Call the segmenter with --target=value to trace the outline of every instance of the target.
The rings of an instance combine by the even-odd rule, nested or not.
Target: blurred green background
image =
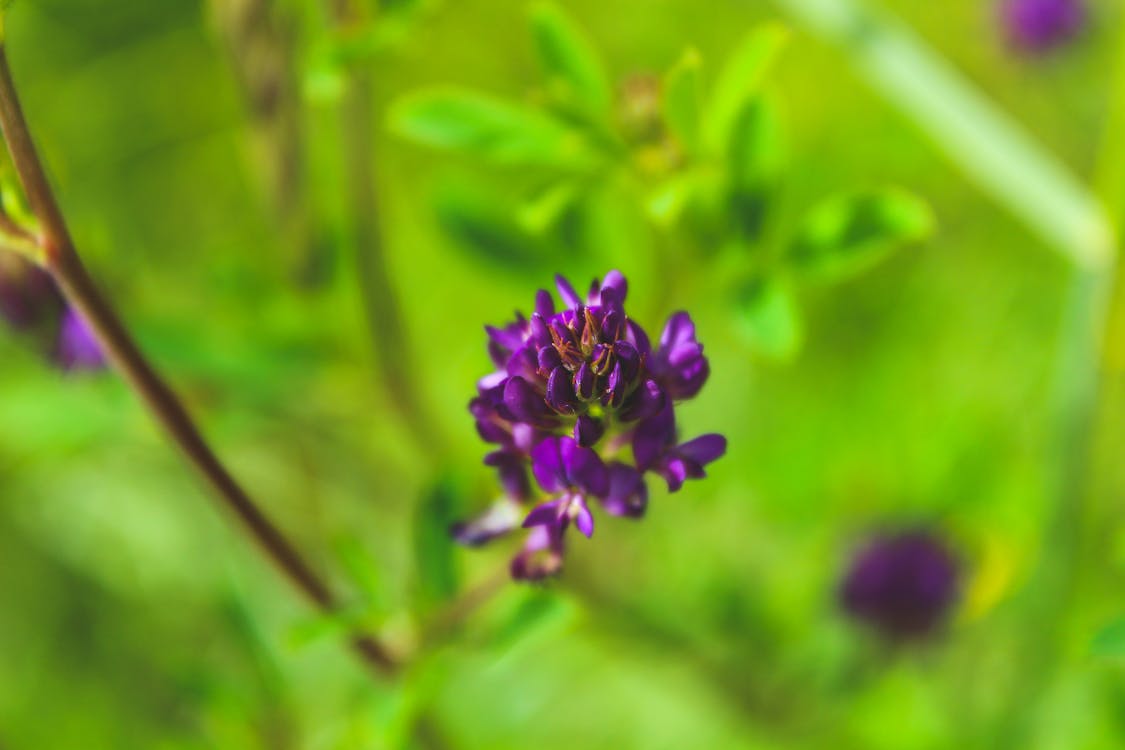
[[[927,199],[937,222],[932,236],[841,285],[801,287],[806,344],[786,362],[758,355],[748,346],[725,289],[730,264],[673,243],[657,251],[655,232],[622,219],[593,247],[497,259],[473,254],[442,229],[434,208],[444,190],[515,196],[520,172],[411,143],[388,132],[383,111],[399,97],[424,86],[457,84],[520,100],[540,82],[523,2],[467,0],[414,9],[350,62],[373,75],[375,108],[368,130],[383,245],[405,328],[402,351],[375,350],[351,256],[345,78],[329,11],[309,1],[277,0],[272,17],[288,18],[296,100],[262,106],[297,117],[295,132],[280,135],[251,101],[247,59],[275,54],[251,33],[231,33],[221,2],[25,0],[10,10],[6,37],[15,77],[80,250],[151,356],[185,398],[237,475],[382,633],[405,649],[439,603],[426,567],[450,552],[433,528],[488,501],[496,489],[465,405],[488,366],[482,324],[505,322],[559,271],[579,281],[618,267],[631,279],[630,308],[652,332],[674,308],[691,310],[713,367],[710,383],[682,414],[684,433],[724,432],[731,448],[708,477],[673,496],[657,490],[643,524],[606,519],[592,541],[575,540],[563,579],[543,589],[506,585],[447,642],[396,679],[373,681],[341,643],[342,624],[313,615],[219,510],[126,387],[112,375],[60,376],[11,335],[0,340],[0,748],[946,748],[950,747],[1109,748],[1125,744],[1125,673],[1121,661],[1090,646],[1104,626],[1124,613],[1125,536],[1108,509],[1072,533],[1064,508],[1083,492],[1058,483],[1057,458],[1076,441],[1060,435],[1054,407],[1071,273],[1064,259],[962,176],[896,107],[872,91],[840,48],[822,42],[772,3],[730,0],[573,0],[566,9],[588,32],[615,78],[662,73],[694,45],[711,77],[751,27],[770,19],[791,25],[792,36],[769,81],[789,143],[777,221],[842,189],[890,183]],[[1120,3],[1095,3],[1089,28],[1069,46],[1041,59],[1012,54],[986,1],[885,3],[1085,182],[1093,175],[1109,100]],[[874,528],[923,523],[952,539],[965,565],[964,595],[950,626],[924,644],[892,649],[845,619],[836,602],[836,586],[854,548]],[[380,362],[405,372],[440,438],[420,445],[385,389]],[[504,545],[452,554],[461,587],[492,578],[512,550]],[[300,144],[303,166],[279,196],[271,151],[290,137]]]

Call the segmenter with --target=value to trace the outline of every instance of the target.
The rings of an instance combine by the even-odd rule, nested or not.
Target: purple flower
[[[0,314],[13,329],[24,331],[49,325],[57,319],[64,307],[61,296],[48,273],[23,257],[10,252],[0,252]]]
[[[1030,53],[1042,53],[1072,38],[1081,30],[1087,15],[1084,0],[1002,0],[999,9],[1001,20],[1010,41],[1014,46]]]
[[[709,365],[703,354],[703,346],[696,341],[694,324],[687,312],[677,312],[669,319],[661,336],[660,347],[653,355],[652,369],[668,395],[677,400],[691,398],[699,392],[709,375]]]
[[[61,368],[68,371],[102,369],[107,365],[101,348],[85,320],[75,308],[68,308],[64,315],[60,328],[56,353],[56,360]]]
[[[581,295],[564,277],[555,277],[561,310],[547,291],[539,290],[531,316],[517,313],[514,321],[502,327],[486,327],[489,355],[497,370],[481,379],[469,407],[481,438],[497,447],[484,460],[498,471],[504,497],[480,518],[453,527],[454,538],[467,545],[478,545],[520,527],[530,530],[524,547],[511,563],[512,575],[519,579],[536,580],[556,573],[562,567],[565,533],[572,525],[588,538],[594,533],[594,507],[614,516],[641,518],[649,502],[645,471],[664,477],[671,492],[679,489],[686,479],[704,477],[704,467],[725,452],[726,440],[717,434],[678,443],[673,403],[697,395],[710,370],[690,317],[681,311],[670,318],[655,351],[646,332],[627,316],[624,305],[629,287],[623,275],[613,270]],[[634,462],[624,462],[620,453],[632,445]],[[522,522],[515,511],[522,508]]]
[[[952,553],[940,539],[923,531],[910,531],[875,538],[855,558],[842,584],[840,595],[843,606],[852,616],[867,623],[892,640],[901,640],[922,636],[934,630],[947,616],[958,595],[959,570]]]

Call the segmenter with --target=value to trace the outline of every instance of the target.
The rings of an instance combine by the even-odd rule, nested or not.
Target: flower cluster
[[[874,538],[856,557],[843,582],[840,593],[843,606],[851,615],[869,624],[890,640],[902,640],[927,635],[945,619],[957,597],[959,580],[958,566],[952,554],[942,540],[924,531],[910,531]]]
[[[87,324],[77,311],[67,306],[50,275],[38,266],[18,255],[0,251],[0,315],[14,331],[25,334],[44,343],[48,358],[59,368],[67,371],[101,369],[106,363],[102,352]]]
[[[489,353],[497,370],[478,382],[478,395],[469,405],[482,438],[496,447],[484,460],[497,470],[505,495],[482,516],[453,528],[454,537],[464,545],[479,545],[521,526],[529,531],[524,546],[510,564],[514,579],[537,580],[557,573],[562,567],[565,533],[572,524],[587,538],[594,534],[593,504],[611,515],[638,518],[644,515],[649,495],[643,474],[650,472],[662,476],[673,493],[688,479],[704,477],[704,467],[725,453],[726,439],[714,433],[679,443],[673,403],[696,396],[710,373],[691,318],[682,311],[671,316],[655,349],[644,330],[625,314],[626,279],[613,270],[599,283],[596,279],[583,299],[563,277],[555,277],[563,308],[557,311],[551,294],[540,289],[530,319],[518,313],[515,321],[502,328],[488,327]]]
[[[1000,7],[1001,19],[1012,44],[1028,53],[1041,53],[1059,45],[1076,35],[1084,25],[1087,13],[1084,0],[1002,0]]]

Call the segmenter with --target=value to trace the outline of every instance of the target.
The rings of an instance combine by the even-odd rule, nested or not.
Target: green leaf
[[[366,605],[375,610],[382,610],[387,606],[389,599],[385,582],[374,559],[359,537],[353,534],[343,534],[332,541],[331,548],[338,566],[345,574],[350,583],[355,586],[365,599]]]
[[[698,146],[702,105],[701,80],[702,58],[695,49],[688,49],[666,75],[663,88],[663,114],[669,129],[678,140],[687,154],[695,153]]]
[[[779,360],[788,360],[798,351],[803,341],[803,327],[797,303],[790,285],[783,278],[776,276],[767,276],[752,280],[739,291],[738,297],[740,329],[750,346],[760,354]]]
[[[573,604],[554,592],[531,589],[523,593],[513,607],[497,625],[489,640],[491,646],[503,651],[508,651],[517,643],[533,637],[538,633],[555,632],[573,621],[576,613]]]
[[[530,197],[521,207],[518,214],[519,226],[533,235],[540,236],[555,225],[560,219],[574,204],[581,194],[582,185],[575,181],[561,181],[550,185]]]
[[[609,77],[593,45],[578,25],[553,3],[541,3],[533,6],[531,13],[531,27],[537,52],[545,73],[548,77],[550,90],[561,102],[573,104],[581,110],[602,120],[609,115],[612,103],[612,88]]]
[[[748,101],[740,111],[733,125],[726,153],[728,170],[733,182],[740,187],[758,187],[775,181],[781,170],[784,157],[782,134],[776,107],[764,95],[757,95]]]
[[[834,197],[814,208],[803,220],[788,250],[787,260],[790,265],[808,276],[823,279],[839,279],[854,275],[870,267],[901,247],[924,239],[933,232],[934,220],[931,210],[925,202],[909,193],[896,189],[884,189],[858,192]]]
[[[848,60],[873,89],[915,123],[965,176],[999,205],[1010,211],[1070,262],[1088,269],[1101,270],[1112,264],[1115,251],[1114,231],[1101,202],[1065,164],[947,59],[903,23],[859,0],[778,0],[780,4],[811,31],[842,46]]]
[[[1125,616],[1108,624],[1093,637],[1090,647],[1093,656],[1118,659],[1125,658]]]
[[[301,649],[322,641],[343,639],[354,633],[372,629],[377,625],[377,614],[367,605],[357,605],[331,612],[315,614],[303,619],[289,628],[287,635],[288,644],[295,649]]]
[[[451,599],[459,589],[459,578],[451,535],[449,530],[456,518],[456,491],[451,480],[443,479],[435,483],[416,506],[414,520],[414,540],[415,566],[420,597],[424,603],[433,603]]]
[[[734,124],[743,108],[760,89],[771,66],[778,56],[788,37],[788,30],[777,24],[765,24],[753,30],[744,40],[723,68],[708,103],[704,126],[706,143],[715,152],[721,152],[728,141]]]
[[[646,197],[645,208],[648,215],[659,226],[667,227],[675,224],[694,198],[699,182],[698,176],[690,173],[676,175],[659,183]]]
[[[443,229],[456,241],[458,247],[496,267],[519,273],[540,267],[547,253],[541,240],[531,235],[507,212],[498,206],[497,202],[484,199],[478,194],[463,190],[446,190],[436,201],[438,220]]]
[[[783,158],[781,130],[775,108],[763,95],[756,95],[742,108],[734,124],[727,147],[728,202],[732,216],[744,237],[755,240],[759,237],[769,203],[781,173]]]
[[[560,122],[534,109],[471,91],[449,88],[423,90],[404,97],[392,106],[389,117],[389,127],[399,135],[429,146],[468,153],[500,164],[562,168],[568,171],[578,171],[590,165],[592,157],[586,143],[578,133]]]

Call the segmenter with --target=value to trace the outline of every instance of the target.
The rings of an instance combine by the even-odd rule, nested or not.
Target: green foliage
[[[1090,646],[1091,653],[1098,657],[1119,660],[1125,659],[1125,618],[1120,618],[1108,624],[1097,633],[1092,640]]]
[[[569,105],[598,121],[606,121],[612,102],[612,87],[608,75],[593,46],[578,26],[554,3],[540,3],[533,6],[531,13],[531,29],[542,67],[548,79],[548,88],[555,99],[565,106]]]
[[[760,354],[781,360],[791,358],[797,351],[802,343],[803,331],[799,308],[791,284],[778,275],[755,279],[747,284],[738,292],[738,311],[740,327],[749,344]]]
[[[495,202],[483,199],[474,193],[461,189],[448,189],[437,197],[436,210],[438,220],[443,229],[472,256],[498,269],[519,273],[545,266],[546,249],[531,232],[543,222],[550,222],[551,212],[557,208],[554,204],[534,205],[529,209],[525,224],[516,221],[510,212],[498,208]]]
[[[390,126],[396,132],[426,145],[463,152],[503,165],[551,167],[571,171],[582,170],[590,161],[589,149],[575,130],[536,110],[470,91],[448,88],[417,92],[399,101],[389,115]]]
[[[18,2],[9,17],[12,71],[73,232],[90,268],[159,370],[167,374],[222,457],[348,604],[330,617],[313,615],[208,499],[125,384],[113,376],[61,375],[0,331],[0,745],[6,748],[400,748],[716,748],[781,750],[1028,747],[1097,750],[1123,746],[1122,626],[1106,617],[1121,609],[1122,536],[1116,498],[1092,490],[1076,505],[1054,462],[1084,442],[1055,429],[1058,366],[1086,374],[1059,319],[1073,291],[1039,233],[1061,242],[1086,237],[1088,213],[1002,136],[977,119],[948,121],[934,102],[957,105],[882,28],[851,28],[844,54],[802,37],[744,88],[726,140],[710,148],[703,135],[729,42],[767,14],[764,4],[732,4],[720,13],[685,0],[563,5],[600,40],[613,40],[609,116],[597,122],[536,72],[518,3],[448,3],[434,22],[376,50],[324,26],[322,3],[284,2],[303,11],[301,75],[323,62],[327,94],[345,92],[352,66],[371,65],[377,111],[401,93],[472,83],[491,93],[529,91],[502,104],[541,119],[582,143],[580,169],[560,155],[506,161],[459,144],[440,154],[377,133],[378,213],[389,274],[405,324],[404,351],[375,349],[361,319],[338,112],[311,105],[300,118],[300,208],[335,263],[315,289],[295,282],[258,184],[273,173],[232,70],[196,2]],[[701,481],[672,497],[655,481],[646,520],[603,519],[593,539],[571,538],[565,577],[545,587],[502,586],[434,648],[420,646],[432,616],[502,574],[517,537],[472,552],[450,547],[441,527],[497,490],[464,404],[488,364],[482,323],[502,323],[558,270],[579,281],[616,265],[630,277],[630,309],[652,331],[673,308],[692,312],[713,373],[678,425],[685,440],[711,428],[730,438],[730,453]],[[1058,151],[1058,162],[1092,169],[1091,135],[1103,127],[1106,69],[1120,46],[1103,25],[1051,60],[1014,60],[983,31],[981,2],[893,3],[906,20]],[[879,645],[838,611],[839,574],[868,530],[937,517],[955,533],[965,572],[964,600],[951,623],[924,643]],[[885,182],[915,189],[953,228],[857,284],[829,286],[923,236],[930,211],[906,197],[904,219],[855,211],[855,186]],[[414,445],[372,364],[388,357],[416,386],[449,450]],[[400,676],[373,681],[344,642],[359,627],[378,630],[400,653],[426,653]],[[976,192],[918,132],[862,82],[868,76],[893,86],[913,118],[1003,196],[998,207]],[[1084,486],[1122,486],[1122,467],[1102,459],[1103,477]],[[644,128],[620,123],[626,89]],[[467,478],[444,489],[434,481],[445,469]]]
[[[755,29],[747,35],[740,45],[722,68],[718,80],[711,92],[707,105],[705,131],[706,142],[711,150],[720,151],[729,141],[733,130],[743,110],[760,90],[771,68],[783,49],[788,37],[788,32],[783,26],[768,24]]]
[[[416,507],[413,525],[413,548],[419,596],[424,605],[448,600],[456,594],[459,588],[460,577],[450,537],[450,528],[464,510],[457,501],[458,491],[455,484],[449,479],[441,479],[428,489]]]
[[[663,92],[663,115],[669,129],[686,153],[690,155],[695,153],[699,147],[702,112],[702,83],[701,79],[702,57],[696,49],[688,49],[664,77]]]
[[[833,280],[846,278],[867,269],[897,249],[921,241],[931,234],[934,224],[932,213],[926,203],[896,188],[852,193],[831,198],[814,208],[803,220],[787,251],[787,261],[796,269],[811,278]]]

